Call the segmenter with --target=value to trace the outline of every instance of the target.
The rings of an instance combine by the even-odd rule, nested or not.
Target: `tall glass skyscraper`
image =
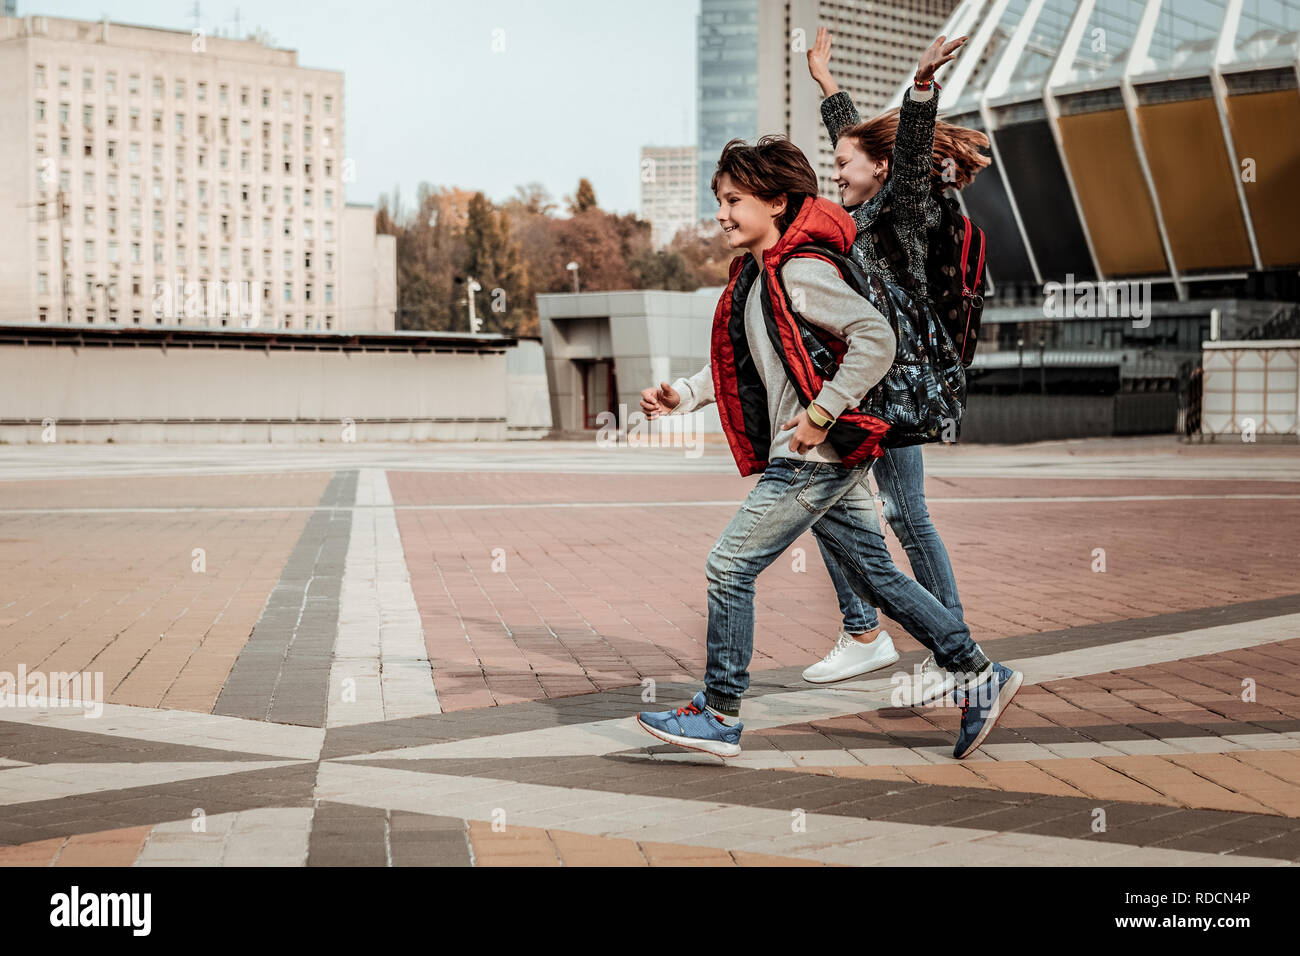
[[[699,178],[698,209],[700,218],[712,217],[717,212],[717,201],[709,185],[721,150],[731,138],[742,137],[752,141],[758,132],[758,0],[701,0],[701,11],[697,19],[697,133]]]

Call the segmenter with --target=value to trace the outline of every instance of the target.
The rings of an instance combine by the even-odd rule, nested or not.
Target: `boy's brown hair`
[[[740,139],[733,139],[724,147],[711,181],[711,187],[716,197],[720,175],[726,173],[738,187],[765,201],[771,201],[783,195],[787,200],[785,210],[776,220],[777,228],[783,233],[797,215],[805,198],[819,194],[817,176],[803,152],[785,136],[776,134],[763,135],[752,147]]]

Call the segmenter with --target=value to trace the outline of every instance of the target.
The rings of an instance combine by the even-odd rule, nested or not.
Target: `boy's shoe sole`
[[[729,744],[722,741],[710,741],[697,738],[682,737],[657,730],[642,722],[638,715],[637,722],[640,727],[652,736],[662,741],[688,749],[721,757],[731,757],[738,756],[741,752],[740,744]]]
[[[896,649],[891,657],[883,661],[871,664],[863,668],[842,676],[826,679],[813,679],[806,677],[802,678],[805,682],[820,685],[833,684],[855,679],[869,673],[889,667],[897,663],[900,657]]]
[[[968,748],[959,755],[954,755],[958,759],[963,759],[977,750],[997,723],[1001,714],[1012,701],[1017,693],[1023,681],[1023,673],[1013,670],[1012,677],[1003,684],[979,733]]]

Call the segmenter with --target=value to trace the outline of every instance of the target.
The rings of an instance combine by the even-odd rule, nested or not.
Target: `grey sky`
[[[299,65],[340,70],[345,74],[345,154],[356,160],[357,181],[348,187],[348,202],[372,202],[398,184],[408,206],[420,181],[478,189],[497,201],[508,197],[517,185],[536,179],[557,197],[573,192],[580,175],[591,179],[602,207],[624,213],[637,210],[640,146],[693,143],[695,134],[695,19],[700,0],[431,0],[325,0],[318,2],[202,0],[200,25],[233,33],[235,10],[240,9],[242,31],[264,27],[280,47],[297,49]],[[96,20],[107,14],[112,21],[187,30],[194,26],[193,0],[46,0],[37,4],[19,0],[18,13]],[[504,52],[493,52],[494,30],[503,30]]]

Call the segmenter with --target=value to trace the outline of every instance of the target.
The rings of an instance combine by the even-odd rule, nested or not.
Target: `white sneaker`
[[[842,631],[835,645],[822,660],[806,669],[802,675],[805,681],[821,684],[842,681],[892,665],[898,661],[899,656],[887,631],[882,629],[871,643],[865,644],[855,639],[846,632]]]
[[[914,707],[936,702],[942,699],[956,687],[957,675],[939,666],[932,653],[919,666],[912,684],[911,702],[900,705]]]

